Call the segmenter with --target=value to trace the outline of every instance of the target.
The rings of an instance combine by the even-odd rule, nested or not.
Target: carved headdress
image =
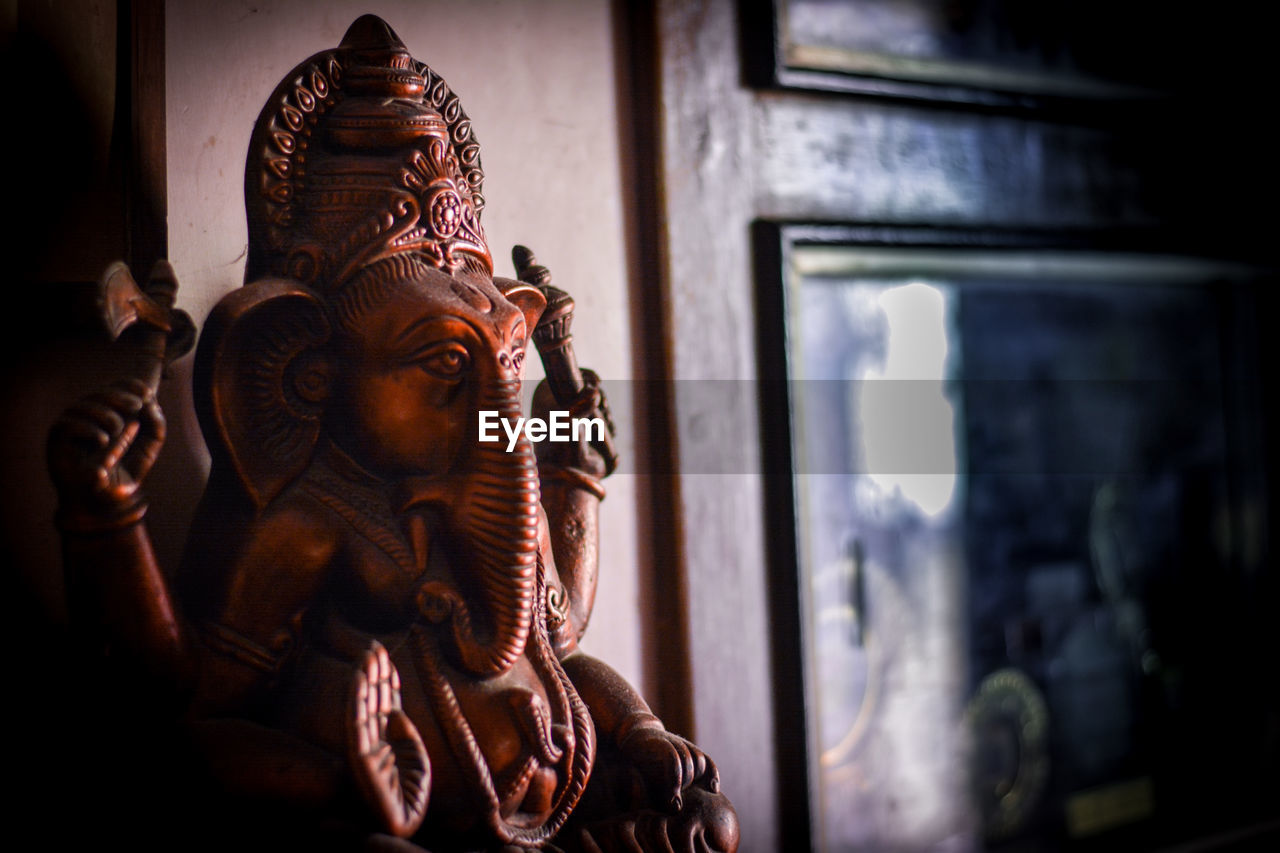
[[[265,276],[286,276],[328,294],[341,287],[358,269],[394,255],[409,254],[431,266],[451,273],[465,267],[492,276],[493,264],[479,219],[484,205],[478,141],[457,97],[438,74],[412,58],[394,31],[379,17],[366,14],[352,24],[338,48],[317,53],[293,69],[276,88],[255,124],[247,160],[245,184],[249,239],[246,283]]]

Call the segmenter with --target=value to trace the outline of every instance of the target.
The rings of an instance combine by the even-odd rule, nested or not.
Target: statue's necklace
[[[539,844],[553,837],[567,820],[586,786],[594,760],[595,734],[588,710],[552,651],[547,633],[545,568],[539,552],[537,563],[534,623],[528,641],[529,658],[552,702],[558,706],[555,716],[562,720],[571,719],[574,738],[566,747],[563,762],[568,765],[569,771],[548,818],[541,826],[530,828],[511,826],[501,815],[501,798],[496,790],[491,771],[475,736],[460,707],[454,690],[437,665],[441,651],[433,631],[421,622],[412,626],[411,636],[424,672],[433,709],[451,749],[471,784],[484,795],[488,806],[487,822],[501,843],[527,846]]]
[[[391,504],[385,494],[375,488],[355,482],[336,473],[326,463],[312,465],[303,484],[307,493],[331,510],[346,522],[360,535],[386,554],[406,575],[415,576],[419,573],[416,562],[404,535],[390,520],[392,516]]]

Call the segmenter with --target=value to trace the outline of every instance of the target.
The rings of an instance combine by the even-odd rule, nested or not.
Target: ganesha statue
[[[175,281],[163,264],[140,287],[121,264],[104,279],[104,304],[115,332],[133,337],[140,363],[136,374],[70,408],[49,439],[72,617],[109,646],[182,738],[218,823],[278,840],[276,849],[735,851],[739,828],[713,763],[698,747],[666,729],[629,684],[578,646],[591,614],[597,575],[597,516],[603,480],[616,463],[609,426],[566,443],[531,444],[527,433],[481,441],[481,415],[514,421],[521,415],[520,385],[530,343],[542,357],[548,378],[533,396],[534,416],[557,408],[607,425],[609,414],[596,376],[576,366],[569,331],[573,303],[526,249],[515,249],[516,280],[497,277],[481,224],[483,178],[475,133],[454,92],[375,16],[355,21],[340,45],[299,63],[276,88],[254,127],[244,182],[250,233],[245,285],[219,302],[204,326],[195,360],[195,405],[213,462],[180,568],[162,571],[149,544],[142,486],[165,438],[156,392],[164,366],[190,339],[191,323],[173,307]]]

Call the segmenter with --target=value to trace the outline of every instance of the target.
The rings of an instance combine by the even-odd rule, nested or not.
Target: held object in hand
[[[118,340],[127,333],[135,335],[140,345],[138,359],[131,376],[146,384],[152,398],[157,391],[166,366],[190,350],[195,340],[195,327],[186,312],[174,308],[177,286],[176,275],[167,261],[157,261],[144,287],[139,286],[124,262],[116,262],[109,266],[100,279],[98,296],[102,318],[113,341]]]
[[[572,343],[571,328],[575,303],[570,295],[552,284],[550,270],[538,263],[532,251],[526,247],[518,245],[512,249],[512,256],[519,280],[536,287],[544,293],[547,305],[533,333],[533,340],[542,360],[552,395],[558,404],[567,408],[587,385],[577,362]],[[591,444],[604,459],[606,476],[617,468],[618,455],[613,442],[613,426],[606,414],[607,428],[600,439],[592,440]]]

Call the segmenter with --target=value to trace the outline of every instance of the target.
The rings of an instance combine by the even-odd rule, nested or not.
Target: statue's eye
[[[466,371],[470,363],[470,356],[466,349],[457,343],[451,342],[430,348],[414,361],[426,371],[442,378],[451,379],[456,378]]]

